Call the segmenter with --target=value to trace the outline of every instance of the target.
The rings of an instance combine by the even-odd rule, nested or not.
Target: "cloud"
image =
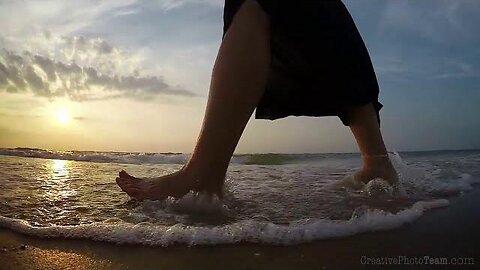
[[[115,17],[138,14],[145,11],[145,8],[157,7],[161,10],[167,12],[171,10],[191,5],[213,7],[222,7],[224,2],[221,0],[158,0],[154,1],[148,0],[89,0],[75,1],[53,0],[48,1],[34,0],[25,0],[21,1],[0,1],[0,25],[2,25],[2,33],[7,36],[27,36],[38,32],[47,29],[62,35],[71,35]]]
[[[455,79],[476,78],[480,78],[480,71],[473,65],[469,63],[455,59],[452,59],[446,63],[444,70],[441,71],[431,77],[433,79]]]
[[[34,114],[16,113],[8,113],[0,112],[0,119],[1,117],[14,118],[42,118],[43,116],[39,114]],[[88,118],[84,116],[74,116],[71,118],[77,121],[84,121],[91,120],[91,118]]]
[[[24,51],[47,57],[54,61],[68,64],[74,63],[82,67],[92,67],[103,74],[113,74],[125,76],[137,73],[142,77],[157,76],[170,85],[174,85],[204,96],[210,81],[210,74],[221,37],[222,7],[224,2],[220,0],[114,0],[98,1],[94,0],[72,1],[53,0],[48,2],[36,0],[19,1],[0,1],[0,24],[2,28],[0,35],[0,47],[20,54]],[[187,51],[192,51],[192,57],[188,58],[179,56]],[[208,52],[203,52],[203,47],[208,47]],[[106,44],[113,45],[110,49]],[[18,90],[11,88],[10,92]]]
[[[139,72],[144,69],[143,66],[146,61],[145,57],[141,53],[143,52],[137,49],[135,53],[129,50],[115,46],[100,37],[89,38],[81,35],[68,36],[55,34],[48,31],[43,31],[24,39],[21,44],[9,44],[3,48],[12,51],[26,51],[32,54],[45,56],[57,62],[70,63],[75,63],[80,66],[90,66],[95,68],[104,73],[112,73],[124,75]],[[37,63],[43,67],[48,76],[52,76],[52,67],[46,61]]]
[[[7,117],[24,118],[38,118],[42,116],[35,114],[14,113],[6,113],[0,112],[0,117]]]
[[[135,4],[136,0],[110,0],[98,1],[94,0],[74,1],[69,1],[55,0],[49,1],[26,0],[22,1],[0,1],[0,23],[2,26],[2,34],[7,35],[25,36],[39,31],[41,29],[50,29],[57,33],[64,35],[68,35],[86,27],[90,26],[107,17],[114,16],[115,12],[129,7]]]
[[[113,45],[101,38],[90,38],[83,36],[64,36],[45,31],[30,37],[21,48],[24,52],[20,53],[13,50],[5,48],[0,52],[0,91],[4,90],[8,93],[25,93],[30,92],[38,96],[54,99],[60,97],[66,97],[74,101],[102,100],[107,99],[125,97],[141,100],[149,100],[161,95],[170,95],[193,96],[193,93],[178,86],[173,86],[165,81],[157,72],[150,72],[143,67],[145,60],[141,55]]]
[[[438,43],[451,44],[453,40],[466,42],[478,41],[474,26],[478,24],[478,16],[474,15],[480,13],[480,2],[473,0],[444,0],[412,1],[384,1],[384,8],[381,12],[381,17],[379,23],[379,30],[382,32],[393,32],[397,33],[401,32],[430,40]]]
[[[395,76],[400,74],[410,72],[410,71],[406,63],[400,59],[391,57],[379,56],[376,61],[375,70],[377,74],[386,75],[395,75]]]
[[[182,7],[186,5],[194,4],[199,5],[205,5],[219,7],[219,6],[223,6],[224,2],[225,1],[219,0],[159,0],[158,2],[160,7],[167,11],[170,10]]]
[[[33,54],[27,51],[20,54],[4,49],[1,53],[0,70],[0,89],[10,93],[32,92],[36,95],[52,99],[59,97],[67,97],[74,101],[81,101],[96,100],[126,97],[142,100],[148,100],[160,95],[173,95],[194,96],[191,92],[168,85],[160,76],[141,76],[138,71],[128,74],[103,73],[100,68],[88,66],[80,66],[74,62],[66,63],[54,60],[46,56]],[[109,54],[113,52],[114,48],[104,41],[91,44],[82,39],[75,39],[77,49],[86,44],[93,45],[98,54]],[[90,48],[83,48],[78,51],[88,52]]]

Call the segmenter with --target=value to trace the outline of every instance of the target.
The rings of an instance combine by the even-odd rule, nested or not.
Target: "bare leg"
[[[207,107],[201,131],[195,148],[190,159],[183,169],[173,174],[153,179],[140,179],[133,177],[122,171],[117,179],[118,185],[132,197],[139,199],[163,199],[169,196],[180,197],[192,190],[204,190],[221,195],[226,171],[235,148],[242,133],[252,113],[263,94],[267,79],[270,58],[269,27],[267,16],[255,0],[246,0],[237,13],[221,44],[213,70]]]
[[[387,152],[381,133],[373,105],[371,103],[364,106],[354,108],[349,112],[350,120],[350,128],[355,137],[362,156],[363,164],[362,169],[355,174],[355,179],[356,179],[365,183],[374,178],[379,177],[386,180],[391,184],[398,182],[398,176],[387,154]]]

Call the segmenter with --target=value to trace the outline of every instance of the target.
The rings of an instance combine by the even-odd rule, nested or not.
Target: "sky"
[[[26,1],[0,0],[0,147],[35,147],[43,149],[159,152],[191,152],[197,139],[206,103],[211,72],[222,33],[223,0],[142,0]],[[477,29],[480,24],[480,0],[394,0],[344,0],[370,52],[380,86],[382,130],[387,147],[391,151],[454,149],[480,149],[480,50],[480,36]],[[357,152],[357,147],[350,131],[335,117],[290,117],[274,121],[256,120],[252,117],[236,149],[236,153],[256,153]]]

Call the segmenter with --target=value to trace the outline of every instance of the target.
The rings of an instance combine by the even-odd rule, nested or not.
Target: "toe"
[[[121,188],[122,191],[127,192],[128,188],[128,182],[124,181],[124,179],[117,177],[116,180],[117,185]]]
[[[134,197],[136,197],[132,195],[139,192],[139,190],[136,186],[131,184],[129,181],[129,179],[117,178],[117,182],[122,191],[128,194],[129,196]]]
[[[126,171],[122,170],[119,172],[119,177],[122,178],[126,178],[130,176]]]
[[[118,185],[123,191],[128,193],[131,189],[136,187],[136,183],[132,182],[131,179],[127,178],[122,178],[118,177],[117,176],[116,181]]]
[[[116,177],[116,181],[118,185],[126,185],[124,184],[128,183],[128,181],[129,179],[121,177]]]
[[[116,179],[115,179],[118,186],[120,186],[122,189],[123,183],[123,182],[121,178],[120,177],[116,177]]]
[[[122,178],[133,179],[137,179],[137,178],[130,175],[125,171],[123,170],[119,172],[119,177]]]

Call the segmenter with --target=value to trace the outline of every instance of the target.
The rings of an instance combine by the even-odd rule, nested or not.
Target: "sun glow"
[[[71,116],[68,111],[64,110],[60,110],[55,113],[55,117],[58,123],[59,122],[61,124],[66,124],[70,122],[71,120]]]

